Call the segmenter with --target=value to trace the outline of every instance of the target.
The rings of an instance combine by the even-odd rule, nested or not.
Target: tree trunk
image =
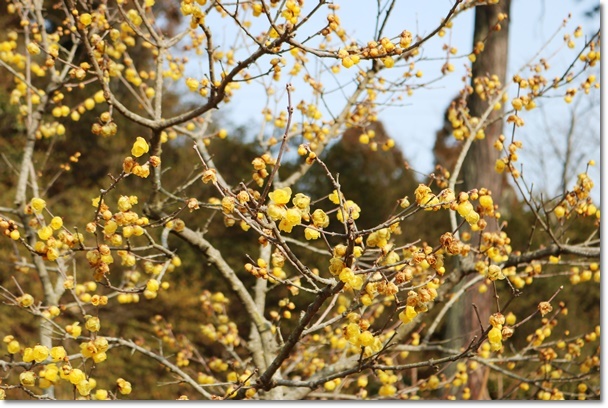
[[[475,12],[475,24],[473,46],[479,42],[485,40],[485,50],[479,54],[472,66],[472,81],[477,77],[496,75],[504,87],[506,79],[508,57],[509,27],[508,19],[503,20],[500,24],[500,31],[493,31],[500,13],[509,14],[511,0],[501,0],[497,5],[477,6]],[[503,178],[498,176],[493,169],[496,161],[500,156],[500,152],[493,147],[494,142],[502,132],[503,126],[503,121],[494,119],[503,115],[503,109],[492,112],[488,119],[490,125],[485,128],[486,139],[477,141],[472,145],[463,164],[462,174],[465,190],[481,187],[485,187],[492,190],[494,201],[499,203],[504,183]],[[479,117],[488,109],[488,102],[481,99],[477,93],[473,93],[468,99],[468,106],[471,116]]]
[[[494,31],[500,12],[509,15],[511,0],[501,0],[498,5],[476,6],[473,46],[481,41],[485,43],[484,51],[479,54],[472,67],[472,87],[475,77],[496,75],[505,87],[508,55],[508,19],[502,20],[499,31]],[[503,115],[503,109],[492,112],[488,119],[489,124],[485,129],[485,138],[474,142],[471,147],[463,164],[462,172],[463,190],[484,187],[490,190],[495,203],[500,205],[503,190],[507,183],[506,177],[497,174],[494,169],[496,160],[500,158],[500,153],[492,146],[503,130],[503,120],[494,120]],[[454,316],[450,319],[453,327],[450,337],[459,339],[460,346],[467,344],[474,335],[480,332],[478,318],[472,305],[476,305],[483,325],[487,325],[493,302],[493,289],[481,295],[478,290],[479,285],[474,285],[455,309]],[[488,375],[487,368],[480,368],[469,374],[469,385],[472,399],[483,400],[491,399],[487,388]],[[483,100],[474,92],[467,101],[470,115],[474,117],[481,117],[488,108],[488,100]],[[485,231],[496,231],[496,224],[489,221]]]

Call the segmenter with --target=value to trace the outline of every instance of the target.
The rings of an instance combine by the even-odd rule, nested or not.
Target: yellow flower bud
[[[155,279],[149,279],[146,285],[146,289],[154,292],[158,291],[160,286],[159,282]]]
[[[61,217],[57,216],[53,217],[50,223],[51,228],[54,230],[59,230],[63,225],[63,221]]]
[[[27,294],[25,294],[21,296],[16,299],[20,306],[25,308],[30,306],[34,303],[34,299],[32,295],[25,293]]]
[[[15,354],[19,352],[20,350],[20,345],[18,341],[16,340],[11,340],[7,345],[7,350],[9,354]]]
[[[479,202],[481,206],[482,207],[487,210],[492,210],[494,206],[493,200],[491,196],[487,195],[486,195],[479,197]]]
[[[124,395],[130,394],[132,390],[131,383],[121,378],[118,378],[116,382],[119,392]]]

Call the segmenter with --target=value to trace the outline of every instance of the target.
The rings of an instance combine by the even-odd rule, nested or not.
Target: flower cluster
[[[505,323],[505,318],[501,313],[496,313],[490,316],[490,323],[492,327],[488,333],[488,340],[490,344],[492,351],[499,351],[502,347],[503,333],[503,326]]]
[[[276,159],[272,158],[267,152],[261,156],[253,159],[252,164],[254,171],[252,174],[252,178],[260,188],[264,184],[264,180],[269,176],[269,173],[266,166],[272,166],[276,164]]]
[[[48,223],[43,214],[44,209],[50,214],[43,199],[34,197],[26,207],[25,214],[32,214],[34,217],[30,220],[29,225],[35,229],[39,240],[34,243],[33,247],[36,253],[46,260],[54,261],[77,245],[83,242],[84,236],[79,233],[74,234],[68,231],[63,225],[63,219],[58,216],[52,216]]]
[[[22,349],[18,341],[11,334],[2,339],[7,345],[7,351],[14,356],[21,355],[23,363],[32,363],[29,369],[20,373],[19,380],[22,386],[27,387],[37,386],[43,389],[58,385],[59,381],[63,380],[73,385],[80,396],[87,397],[98,386],[95,378],[88,376],[82,369],[72,367],[71,362],[63,345],[50,348],[39,344],[33,347],[26,347]],[[92,358],[97,364],[107,359],[105,353],[109,348],[108,341],[103,337],[98,336],[93,340],[81,344],[80,348],[84,359]],[[121,378],[119,382],[118,391],[123,394],[129,394],[131,390],[131,383]],[[94,395],[96,399],[105,399],[100,397],[104,395],[107,397],[107,390],[98,389]]]
[[[152,156],[143,164],[138,163],[133,157],[127,156],[123,162],[123,171],[127,174],[133,174],[138,177],[147,178],[150,173],[150,167],[158,167],[161,162],[160,158],[157,156]],[[131,149],[131,154],[137,158],[149,152],[149,146],[145,139],[138,136]]]
[[[428,309],[427,303],[434,301],[438,294],[437,289],[439,286],[439,281],[435,279],[426,284],[424,287],[421,287],[416,290],[410,290],[407,295],[406,306],[399,314],[399,319],[405,324],[410,322],[420,313],[426,312]]]
[[[268,206],[267,213],[270,218],[275,221],[280,221],[278,226],[281,231],[287,232],[291,232],[294,226],[301,224],[301,221],[310,221],[310,197],[298,192],[292,200],[293,207],[289,208],[286,206],[290,201],[292,192],[290,187],[285,187],[276,190],[268,194],[271,201]]]
[[[600,215],[600,211],[591,201],[590,193],[593,188],[594,184],[593,182],[586,172],[578,175],[577,182],[571,192],[567,193],[565,197],[553,210],[553,212],[558,220],[570,218],[572,214],[577,214],[586,217],[595,217],[599,223]],[[590,163],[592,166],[594,163]]]
[[[343,328],[343,332],[344,336],[350,345],[354,347],[353,352],[359,352],[362,348],[364,356],[368,357],[382,348],[382,342],[380,338],[376,336],[369,330],[370,326],[370,322],[365,319],[361,319],[359,315],[352,313],[348,316],[350,323]]]
[[[354,201],[350,200],[346,200],[342,193],[338,194],[338,190],[334,190],[329,196],[329,200],[334,204],[339,206],[336,216],[339,221],[342,222],[349,218],[356,220],[360,217],[361,209]]]

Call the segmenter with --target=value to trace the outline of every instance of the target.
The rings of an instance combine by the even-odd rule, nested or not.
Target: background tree
[[[501,102],[495,102],[495,95],[500,92],[506,82],[509,49],[509,20],[511,0],[503,0],[496,4],[475,7],[475,14],[473,40],[473,61],[471,69],[471,93],[462,95],[466,102],[456,100],[455,106],[451,106],[448,115],[454,116],[460,105],[466,109],[465,115],[481,118],[492,107],[489,103],[499,103],[498,109],[492,109],[487,118],[487,125],[480,130],[479,141],[471,145],[462,163],[461,179],[463,190],[468,191],[484,185],[491,193],[494,202],[499,205],[503,203],[503,190],[509,190],[512,197],[513,193],[505,176],[497,178],[492,169],[502,153],[493,146],[503,134],[503,118],[505,109]],[[467,334],[473,333],[476,328],[476,313],[484,320],[492,313],[489,299],[473,287],[469,294],[463,298],[463,302],[453,309],[449,320],[451,337],[461,339],[458,346],[463,346]],[[490,399],[486,386],[488,369],[484,369],[473,374],[471,378],[471,390],[474,399]],[[494,232],[500,230],[500,225],[491,221],[483,231]]]

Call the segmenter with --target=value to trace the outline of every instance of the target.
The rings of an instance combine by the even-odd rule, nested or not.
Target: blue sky
[[[510,35],[509,78],[536,54],[559,28],[563,20],[571,14],[569,24],[549,44],[542,55],[551,57],[548,78],[558,75],[568,66],[578,51],[563,48],[563,35],[567,32],[572,33],[577,26],[581,25],[585,36],[592,35],[599,26],[599,14],[592,18],[585,17],[584,13],[598,3],[591,0],[512,0]],[[432,150],[436,131],[441,127],[445,108],[462,87],[461,79],[469,63],[466,58],[453,60],[456,71],[425,89],[417,90],[411,98],[405,98],[402,105],[384,109],[378,116],[414,168],[422,172],[432,172],[433,161]],[[547,191],[554,193],[558,187],[557,178],[550,175],[560,163],[556,159],[564,149],[560,145],[570,122],[571,108],[557,99],[538,102],[543,114],[533,111],[525,115],[526,126],[517,131],[516,138],[523,140],[528,149],[521,154],[526,178]],[[415,34],[425,35],[434,29],[452,5],[452,0],[434,0],[422,2],[409,2],[399,0],[385,32],[390,38],[406,28]],[[584,171],[587,160],[593,159],[600,163],[599,140],[599,91],[593,99],[597,104],[591,107],[587,101],[579,102],[575,117],[581,142],[577,147],[580,153],[578,165],[574,173]],[[373,37],[376,0],[334,1],[342,6],[338,13],[349,36],[364,43]],[[260,110],[264,103],[265,96],[261,87],[251,86],[238,91],[230,104],[221,109],[223,119],[236,125],[245,125],[251,129],[252,124],[261,122]],[[474,14],[472,10],[458,16],[445,38],[433,38],[424,49],[424,55],[429,58],[446,56],[441,47],[447,43],[459,50],[458,55],[465,55],[471,52]],[[437,78],[443,61],[424,61],[417,66],[425,72],[424,79]],[[339,91],[327,96],[330,105],[340,106],[345,100]],[[297,86],[294,98],[298,100],[310,98],[305,87]],[[599,165],[590,172],[596,180],[596,195],[599,200]],[[286,102],[284,98],[276,101],[276,108],[284,109]],[[225,28],[222,32],[225,39],[233,38]],[[326,80],[326,89],[332,89],[331,81]],[[578,39],[577,46],[582,46],[584,39]],[[314,2],[307,0],[305,6],[311,6]],[[510,96],[517,91],[513,87]],[[282,89],[284,83],[276,87]]]

